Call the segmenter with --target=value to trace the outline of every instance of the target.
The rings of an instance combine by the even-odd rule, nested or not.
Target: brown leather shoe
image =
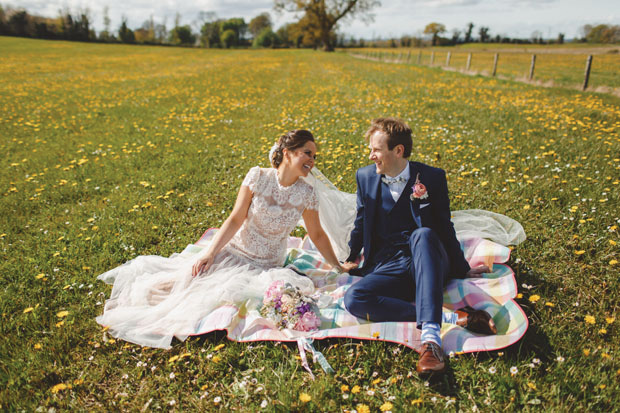
[[[469,306],[467,306],[456,311],[458,318],[457,325],[479,334],[492,335],[497,334],[497,329],[491,316],[485,310],[476,310]]]
[[[417,372],[422,378],[432,375],[443,374],[446,370],[446,363],[444,353],[440,346],[433,342],[427,342],[422,344],[423,350],[417,365]]]

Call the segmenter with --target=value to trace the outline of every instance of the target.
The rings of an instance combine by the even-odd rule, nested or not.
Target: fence
[[[620,87],[620,58],[619,54],[596,55],[547,53],[531,54],[520,52],[508,51],[504,53],[494,52],[468,52],[442,51],[415,49],[404,49],[399,51],[389,50],[358,49],[350,53],[358,57],[387,62],[404,63],[439,67],[449,70],[458,70],[468,73],[473,73],[487,75],[494,77],[499,75],[517,80],[534,81],[546,81],[555,85],[573,86],[578,85],[585,91],[590,87],[590,76],[595,63],[599,66],[595,72],[598,80],[597,84],[602,87],[616,88]]]

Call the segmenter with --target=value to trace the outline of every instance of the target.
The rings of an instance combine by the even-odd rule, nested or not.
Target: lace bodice
[[[298,222],[303,212],[306,208],[318,211],[318,198],[313,187],[301,177],[292,186],[284,187],[278,182],[277,169],[252,167],[241,185],[249,187],[253,194],[247,217],[242,226],[232,239],[229,245],[233,251],[248,258],[256,264],[264,268],[272,268],[282,266],[285,259],[287,238]]]

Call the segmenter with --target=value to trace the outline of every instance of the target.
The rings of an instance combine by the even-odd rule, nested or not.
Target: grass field
[[[609,95],[548,88],[421,67],[381,63],[314,51],[228,51],[54,42],[0,37],[0,200],[0,308],[0,410],[203,410],[330,411],[481,410],[616,411],[620,402],[619,293],[620,98]],[[519,343],[502,351],[454,357],[446,379],[429,385],[415,376],[416,352],[389,343],[334,340],[316,342],[337,373],[328,376],[313,364],[318,379],[312,382],[296,357],[297,347],[270,342],[247,344],[230,342],[220,333],[176,343],[171,351],[144,348],[111,339],[95,321],[111,288],[95,280],[97,275],[141,254],[171,255],[199,238],[205,229],[220,225],[231,209],[240,183],[251,165],[267,166],[267,151],[281,132],[298,127],[310,129],[320,141],[318,166],[341,190],[355,191],[354,170],[369,163],[362,135],[371,118],[389,114],[406,119],[414,130],[415,147],[412,158],[447,170],[453,209],[482,208],[510,216],[523,224],[529,239],[513,250],[511,261],[521,293],[518,300],[530,320],[530,329]]]
[[[620,97],[620,46],[612,46],[588,47],[584,44],[574,44],[545,46],[541,45],[518,45],[482,44],[478,43],[455,47],[441,47],[418,49],[350,49],[349,53],[355,54],[382,53],[382,60],[398,60],[405,62],[410,55],[408,64],[419,64],[429,66],[435,66],[466,72],[468,56],[471,52],[472,56],[468,73],[488,76],[492,74],[495,53],[499,54],[496,76],[510,80],[529,81],[532,54],[536,54],[535,72],[531,81],[541,85],[582,89],[587,57],[593,55],[590,77],[587,89],[600,92],[610,92]],[[450,61],[446,59],[450,52]]]

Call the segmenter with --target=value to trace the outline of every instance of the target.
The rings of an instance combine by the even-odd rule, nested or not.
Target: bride
[[[184,252],[167,258],[159,256],[140,256],[97,277],[113,286],[110,299],[106,301],[103,315],[96,318],[99,324],[109,327],[109,333],[115,337],[144,346],[169,348],[173,337],[183,340],[195,331],[196,324],[206,315],[223,304],[245,303],[249,300],[261,300],[266,289],[276,280],[282,280],[298,288],[306,295],[314,291],[313,281],[281,266],[285,260],[287,238],[302,217],[310,238],[324,258],[336,272],[349,272],[356,264],[340,264],[328,236],[322,228],[319,216],[319,196],[313,186],[305,180],[314,165],[317,150],[313,135],[308,130],[293,130],[281,136],[270,157],[273,168],[252,167],[243,181],[233,210],[204,252],[193,254]]]

